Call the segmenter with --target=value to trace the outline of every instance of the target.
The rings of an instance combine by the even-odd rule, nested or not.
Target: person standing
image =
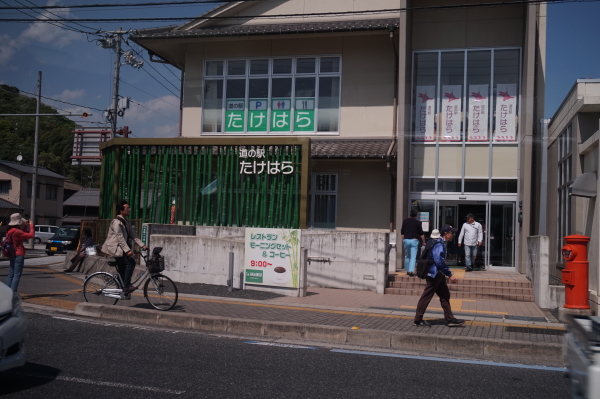
[[[404,252],[404,268],[409,276],[414,277],[414,274],[419,243],[425,244],[425,240],[424,233],[422,229],[422,223],[416,219],[418,213],[416,209],[411,209],[409,216],[411,216],[403,221],[401,229],[401,235],[403,240]]]
[[[419,300],[414,320],[415,326],[432,326],[422,318],[435,293],[439,296],[447,327],[458,326],[464,323],[464,321],[456,319],[452,312],[450,302],[450,292],[445,278],[449,276],[451,284],[459,281],[454,277],[446,264],[445,258],[446,254],[446,249],[444,243],[453,239],[455,230],[450,225],[446,225],[440,230],[434,229],[431,234],[432,248],[429,255],[431,264],[426,279],[426,286]]]
[[[463,224],[461,230],[458,241],[458,246],[461,247],[464,237],[466,271],[469,272],[473,271],[473,264],[476,258],[478,247],[482,245],[483,241],[483,230],[481,224],[475,221],[473,213],[469,213],[467,216],[467,222]]]
[[[102,252],[114,257],[120,274],[124,284],[123,292],[134,292],[138,287],[131,285],[131,280],[136,264],[133,255],[133,248],[134,242],[145,250],[148,249],[135,233],[130,222],[127,218],[130,213],[130,208],[127,201],[122,201],[116,205],[118,214],[112,221],[109,228],[106,240],[102,247]]]
[[[10,263],[9,270],[6,282],[6,285],[16,292],[19,284],[24,264],[25,248],[23,244],[23,240],[33,239],[35,235],[35,231],[34,224],[22,217],[19,213],[11,214],[11,219],[8,225],[7,237],[9,241],[15,249],[15,255],[10,258]],[[27,225],[29,225],[29,232],[26,232]]]

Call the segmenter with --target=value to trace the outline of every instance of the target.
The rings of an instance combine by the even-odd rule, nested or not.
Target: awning
[[[311,158],[332,159],[385,159],[391,146],[390,158],[396,159],[397,146],[396,142],[389,137],[384,139],[311,139]]]
[[[596,173],[592,172],[588,172],[581,175],[576,178],[572,185],[571,191],[571,195],[574,196],[592,198],[597,196],[597,182]]]

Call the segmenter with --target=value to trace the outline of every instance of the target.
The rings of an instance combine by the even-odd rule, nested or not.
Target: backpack
[[[432,250],[435,246],[439,244],[443,244],[439,242],[434,242],[436,243],[429,245],[433,241],[429,241],[423,249],[420,259],[418,259],[417,263],[416,272],[417,276],[421,279],[425,279],[426,278],[430,268],[433,263],[433,259],[430,255]]]
[[[1,250],[2,248],[2,254],[4,257],[11,258],[15,256],[16,255],[16,251],[13,243],[12,242],[11,237],[13,233],[11,232],[4,238],[0,244]]]

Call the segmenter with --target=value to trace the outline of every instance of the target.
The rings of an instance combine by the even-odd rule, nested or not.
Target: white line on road
[[[119,328],[124,327],[137,330],[156,331],[160,331],[174,334],[179,333],[182,331],[174,330],[169,330],[162,328],[143,327],[141,326],[125,324],[114,323],[104,322],[99,322],[74,318],[62,317],[57,316],[53,316],[52,318],[60,320],[77,322],[89,324],[107,326]]]
[[[175,394],[178,395],[183,393],[186,391],[181,391],[161,388],[142,386],[138,386],[127,384],[110,382],[100,381],[95,381],[87,379],[83,379],[79,378],[62,376],[51,376],[39,374],[20,373],[14,372],[9,372],[9,374],[33,378],[39,378],[53,380],[59,380],[63,381],[81,383],[94,385],[101,386],[105,386],[140,390],[163,393]]]
[[[435,361],[468,364],[503,367],[520,368],[548,371],[566,372],[567,368],[563,368],[540,366],[524,365],[520,364],[502,363],[484,361],[468,360],[444,358],[430,357],[416,356],[386,353],[362,351],[358,351],[339,349],[332,349],[331,352],[366,355],[389,357],[393,357],[409,359]]]
[[[299,345],[288,344],[278,343],[269,342],[253,341],[247,341],[244,343],[250,344],[268,346],[283,347],[288,348],[309,349],[316,349],[316,347],[303,346]]]

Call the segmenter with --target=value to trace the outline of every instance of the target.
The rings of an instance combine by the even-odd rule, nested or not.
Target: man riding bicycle
[[[126,200],[124,200],[117,204],[117,210],[118,214],[112,221],[109,228],[106,240],[102,247],[102,252],[114,257],[117,264],[117,269],[123,280],[124,284],[123,292],[132,292],[139,289],[130,283],[136,263],[133,257],[133,250],[134,242],[139,246],[146,250],[147,248],[134,231],[130,222],[127,218],[130,213],[130,208]]]

